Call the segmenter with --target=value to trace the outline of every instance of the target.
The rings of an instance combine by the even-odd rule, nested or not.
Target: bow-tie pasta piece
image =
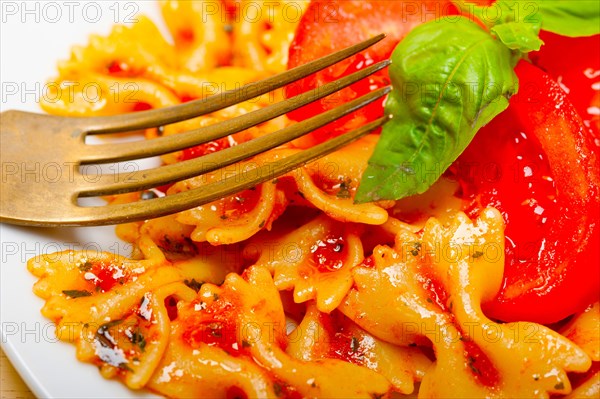
[[[325,216],[320,216],[277,240],[271,240],[267,235],[246,245],[245,256],[254,260],[254,264],[268,268],[274,276],[275,285],[278,290],[293,290],[295,303],[301,303],[314,299],[319,310],[328,313],[334,310],[341,302],[352,285],[351,269],[363,261],[363,249],[355,226],[342,224]]]
[[[291,356],[303,360],[313,360],[330,358],[339,359],[371,369],[381,374],[389,380],[395,391],[404,394],[411,394],[414,390],[414,382],[420,381],[431,364],[430,360],[417,348],[395,346],[379,339],[366,332],[349,319],[339,312],[328,314],[320,312],[313,303],[309,303],[306,313],[294,331],[289,334],[289,343],[287,351]]]
[[[182,276],[178,270],[168,265],[160,266],[152,265],[145,261],[133,261],[112,254],[100,253],[93,256],[84,252],[65,251],[32,259],[28,264],[29,270],[40,279],[34,287],[34,293],[47,300],[41,313],[56,324],[56,335],[58,339],[74,343],[77,348],[77,356],[80,360],[97,364],[105,377],[121,377],[130,388],[139,389],[146,385],[160,361],[169,341],[170,324],[166,301],[166,297],[175,297],[191,301],[195,296],[195,292],[182,283]]]
[[[590,359],[579,347],[550,329],[534,323],[519,323],[499,324],[487,319],[481,310],[481,303],[492,298],[499,291],[503,269],[503,222],[500,214],[496,210],[486,209],[475,223],[459,212],[446,226],[431,218],[419,236],[407,231],[399,234],[394,249],[382,247],[375,249],[373,256],[373,267],[356,267],[353,272],[355,284],[340,309],[368,331],[382,339],[398,344],[416,343],[423,344],[422,339],[427,338],[433,346],[437,360],[422,381],[418,397],[534,397],[545,398],[554,393],[569,393],[570,387],[567,371],[583,372],[590,368]],[[364,313],[372,315],[366,321],[357,316]]]

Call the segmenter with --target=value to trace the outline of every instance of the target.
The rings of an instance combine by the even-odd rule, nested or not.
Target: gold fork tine
[[[114,116],[86,118],[81,120],[85,125],[85,131],[90,134],[104,134],[139,130],[168,124],[207,114],[256,97],[287,85],[349,57],[371,46],[384,38],[386,34],[380,34],[370,39],[292,69],[257,82],[248,84],[236,90],[228,91],[201,99],[171,107]]]
[[[202,205],[253,187],[261,183],[274,179],[329,153],[365,135],[384,124],[389,118],[384,117],[304,151],[292,155],[271,164],[259,166],[251,178],[247,177],[249,173],[233,176],[192,190],[158,198],[130,203],[91,208],[78,208],[78,215],[62,221],[74,225],[100,225],[124,223],[167,215]]]
[[[320,99],[354,83],[388,66],[391,61],[385,60],[328,84],[310,91],[232,119],[176,135],[138,142],[134,146],[130,143],[118,144],[84,145],[81,151],[81,164],[115,162],[156,156],[190,147],[218,139],[249,128],[294,110],[313,101]]]
[[[344,116],[376,100],[389,93],[391,87],[384,87],[340,106],[299,123],[293,124],[276,132],[263,136],[242,144],[194,159],[170,165],[158,167],[153,169],[118,174],[114,176],[102,176],[96,181],[87,183],[84,178],[78,186],[81,196],[96,196],[116,194],[137,191],[159,186],[206,173],[232,164],[251,157],[295,139]]]
[[[79,205],[81,197],[140,190],[202,174],[250,157],[289,141],[330,122],[384,95],[389,89],[383,88],[303,122],[218,153],[181,163],[126,175],[118,173],[120,164],[108,165],[112,173],[98,167],[98,163],[149,156],[188,147],[241,130],[260,122],[330,94],[386,66],[385,61],[313,91],[230,122],[211,126],[217,133],[206,130],[201,134],[195,131],[173,136],[172,140],[155,140],[160,144],[130,143],[126,145],[145,149],[123,150],[123,145],[104,146],[95,153],[83,140],[88,133],[108,133],[133,130],[167,124],[217,110],[283,86],[366,48],[382,39],[384,35],[379,36],[286,73],[244,88],[247,92],[227,92],[231,97],[223,95],[176,107],[118,117],[71,118],[16,111],[5,111],[0,113],[2,176],[0,180],[0,221],[14,224],[40,226],[106,225],[161,216],[210,202],[258,184],[290,171],[317,157],[324,155],[365,134],[385,122],[384,118],[308,150],[303,151],[264,167],[257,167],[258,176],[247,178],[248,174],[213,183],[191,191],[179,193],[161,198],[119,205],[88,207]],[[96,167],[99,174],[82,173],[82,167]],[[173,140],[182,140],[181,144],[173,144]]]

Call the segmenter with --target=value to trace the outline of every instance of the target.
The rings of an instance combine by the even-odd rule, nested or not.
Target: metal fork
[[[232,176],[186,192],[131,203],[100,206],[80,206],[78,198],[117,194],[145,190],[207,173],[261,153],[295,139],[356,110],[385,95],[391,88],[384,87],[333,109],[275,132],[217,152],[175,164],[130,173],[102,174],[92,179],[80,172],[80,165],[112,163],[149,157],[177,151],[224,137],[264,122],[331,94],[387,66],[390,61],[383,61],[323,86],[272,105],[226,121],[180,134],[134,143],[110,143],[91,145],[85,143],[85,136],[133,131],[170,124],[210,113],[258,96],[284,86],[336,63],[367,48],[384,38],[383,34],[272,77],[246,85],[241,88],[171,107],[114,116],[80,118],[62,117],[8,110],[0,114],[0,155],[2,166],[0,201],[0,221],[11,224],[45,226],[82,226],[116,224],[162,216],[188,209],[223,198],[275,178],[346,145],[382,125],[388,119],[384,117],[323,143],[270,164],[261,166],[250,176]],[[41,176],[44,168],[51,170],[48,165],[58,168],[51,176]]]

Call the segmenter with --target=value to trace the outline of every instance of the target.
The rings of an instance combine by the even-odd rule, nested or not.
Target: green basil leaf
[[[542,21],[541,16],[538,11],[539,7],[537,1],[498,0],[490,6],[479,6],[465,1],[455,0],[456,4],[465,14],[474,16],[489,28],[492,34],[499,38],[509,49],[524,53],[539,50],[543,42],[538,37]],[[520,53],[517,58],[520,59]]]
[[[89,291],[81,290],[63,290],[62,293],[71,298],[77,298],[90,296],[92,295]]]
[[[392,64],[389,70],[394,89],[387,98],[385,109],[393,118],[384,125],[381,136],[364,173],[355,198],[355,202],[363,202],[401,198],[426,191],[469,144],[476,132],[507,107],[509,98],[518,90],[518,80],[513,70],[511,51],[473,22],[462,16],[455,20],[433,21],[421,25],[411,31],[399,44],[392,55]]]
[[[538,30],[541,24],[541,17],[538,12],[539,8],[537,2],[541,0],[498,0],[488,6],[480,6],[472,2],[475,0],[451,0],[461,11],[465,15],[475,16],[478,20],[489,28],[502,24],[513,22],[518,22],[534,24]]]
[[[184,284],[195,291],[198,292],[204,283],[205,282],[200,281],[200,282],[194,279],[188,280],[187,278],[185,281],[184,279]]]
[[[600,1],[596,0],[538,0],[534,2],[537,7],[537,12],[541,16],[542,24],[542,29],[548,31],[569,37],[588,36],[600,34]]]
[[[510,22],[526,22],[541,25],[542,29],[566,36],[574,37],[595,35],[600,33],[600,1],[596,0],[498,0],[489,6],[479,6],[471,2],[473,0],[451,0],[465,15],[473,15],[490,28]]]
[[[532,51],[538,51],[543,44],[543,41],[538,36],[539,32],[539,28],[532,24],[521,22],[508,22],[492,27],[491,32],[495,34],[501,42],[511,50],[517,50],[523,53],[526,53]]]

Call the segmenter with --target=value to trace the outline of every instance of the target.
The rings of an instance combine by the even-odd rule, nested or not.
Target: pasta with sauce
[[[117,234],[137,248],[129,259],[115,254],[69,251],[31,259],[27,267],[38,279],[33,292],[46,301],[41,313],[56,323],[58,339],[75,344],[79,360],[96,364],[105,378],[118,378],[131,389],[148,389],[169,397],[287,398],[308,397],[340,398],[355,397],[376,398],[414,394],[421,398],[476,397],[596,397],[600,393],[598,303],[572,318],[566,326],[552,328],[531,322],[499,323],[485,316],[480,305],[499,292],[504,268],[504,220],[495,208],[486,208],[474,221],[460,211],[460,200],[453,196],[457,183],[444,177],[417,199],[355,204],[352,199],[378,137],[373,134],[287,175],[221,200],[170,216],[118,226]],[[58,82],[67,86],[71,80],[95,82],[106,88],[119,81],[120,96],[131,96],[132,101],[42,103],[48,113],[75,116],[112,114],[173,105],[256,80],[285,69],[295,24],[281,17],[282,0],[256,24],[203,14],[198,2],[168,0],[159,3],[174,44],[169,43],[148,18],[130,27],[116,26],[107,37],[93,36],[87,46],[74,48],[71,59],[60,64]],[[252,173],[253,168],[301,150],[292,143],[238,164],[161,188],[166,195],[192,189],[233,174]],[[281,117],[227,138],[163,156],[163,163],[174,163],[225,148],[274,131],[292,122]],[[276,92],[271,97],[252,100],[206,116],[145,132],[147,139],[205,126],[266,106],[280,97]],[[140,192],[107,198],[108,202],[123,203],[139,199]],[[584,373],[589,377],[572,389]],[[233,2],[223,1],[221,7],[234,7]]]

